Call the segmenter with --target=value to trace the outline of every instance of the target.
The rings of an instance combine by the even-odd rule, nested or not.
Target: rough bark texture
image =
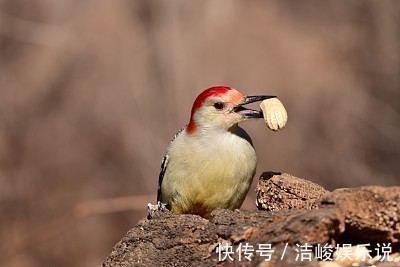
[[[400,187],[385,188],[377,186],[344,189],[340,189],[330,192],[313,183],[287,174],[265,173],[261,177],[257,190],[257,203],[259,208],[268,210],[243,211],[239,210],[233,211],[222,210],[214,211],[210,221],[195,215],[173,215],[169,212],[156,212],[151,219],[143,219],[118,243],[103,264],[104,267],[119,266],[279,266],[320,266],[317,260],[297,262],[299,245],[307,243],[311,245],[345,243],[353,244],[366,243],[391,243],[393,251],[398,251],[400,242],[400,224],[399,220],[400,202]],[[246,244],[251,245],[254,251],[249,262],[243,253],[239,262],[239,252],[231,255],[234,261],[228,259],[220,262],[216,247],[232,244],[234,250]],[[266,257],[256,252],[260,244],[270,244],[274,251],[270,260],[265,262]]]
[[[314,202],[323,195],[329,192],[322,187],[310,181],[306,180],[284,173],[283,174],[274,172],[264,172],[260,177],[256,191],[257,195],[256,202],[257,207],[261,210],[266,210],[273,211],[285,209],[310,209]]]

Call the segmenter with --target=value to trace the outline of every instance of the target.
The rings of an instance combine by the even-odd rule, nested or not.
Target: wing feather
[[[167,169],[169,157],[168,154],[166,154],[163,159],[161,165],[159,177],[158,187],[157,194],[157,202],[161,202],[162,194],[161,189],[162,183],[165,173]],[[172,142],[185,130],[187,126],[185,126],[179,130],[174,136],[171,141]]]

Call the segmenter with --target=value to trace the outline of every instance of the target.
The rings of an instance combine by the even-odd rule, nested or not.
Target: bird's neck
[[[187,126],[186,129],[186,133],[187,135],[195,138],[198,137],[207,137],[211,138],[222,135],[228,135],[232,134],[240,136],[240,132],[244,130],[238,126],[238,124],[233,125],[227,129],[218,127],[206,127],[202,126],[202,127],[198,126],[194,123],[190,122]]]
[[[197,133],[198,128],[197,126],[192,119],[191,119],[189,123],[186,128],[186,133],[189,135],[191,135],[195,133],[196,131]]]

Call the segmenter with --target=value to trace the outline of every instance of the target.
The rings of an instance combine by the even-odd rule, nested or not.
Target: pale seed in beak
[[[287,122],[288,117],[285,108],[280,100],[276,98],[272,98],[264,100],[260,103],[260,107],[263,113],[263,116],[265,121],[268,128],[274,131],[277,131],[284,128]]]

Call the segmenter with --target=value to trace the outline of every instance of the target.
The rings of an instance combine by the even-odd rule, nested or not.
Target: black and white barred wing
[[[167,154],[163,158],[160,170],[158,186],[157,197],[157,202],[161,202],[161,197],[162,195],[161,188],[164,176],[168,166],[168,162],[169,158]],[[185,126],[179,130],[174,136],[171,141],[172,143],[186,128],[186,126]]]

